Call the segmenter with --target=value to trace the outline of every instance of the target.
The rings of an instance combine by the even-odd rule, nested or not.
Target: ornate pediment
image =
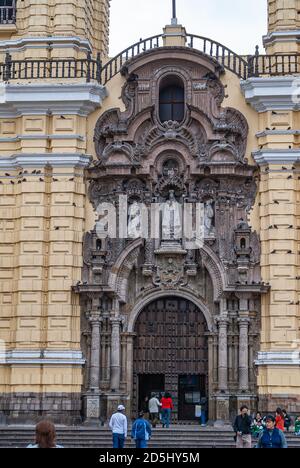
[[[225,94],[224,87],[216,74],[209,69],[205,70],[202,63],[197,69],[193,60],[189,65],[188,53],[183,53],[182,59],[177,62],[171,64],[167,58],[164,64],[159,60],[155,62],[152,57],[151,65],[146,63],[140,67],[135,66],[131,73],[126,67],[127,80],[122,88],[122,98],[126,108],[123,113],[118,109],[109,110],[98,120],[95,131],[95,144],[97,156],[103,166],[109,165],[124,166],[129,164],[133,166],[145,159],[149,159],[157,146],[173,143],[179,143],[187,149],[191,158],[197,160],[196,166],[211,163],[246,163],[245,155],[248,131],[248,125],[246,120],[240,112],[234,109],[221,107]],[[177,81],[181,80],[185,90],[184,115],[181,120],[171,119],[161,122],[160,115],[160,83],[165,82],[168,75],[175,76]]]

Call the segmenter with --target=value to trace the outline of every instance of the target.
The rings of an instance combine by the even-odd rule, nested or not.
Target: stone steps
[[[149,448],[173,449],[204,448],[234,448],[233,431],[229,430],[210,428],[202,428],[195,426],[182,427],[175,426],[168,429],[156,428],[153,432],[153,436],[149,444]],[[96,448],[100,449],[111,448],[112,442],[112,438],[110,430],[106,428],[66,427],[57,427],[57,442],[67,448]],[[0,428],[0,448],[21,448],[26,446],[34,441],[34,427],[8,427],[4,426]],[[289,448],[300,448],[300,437],[288,434],[287,436]],[[129,437],[126,442],[126,447],[130,448],[135,446]]]

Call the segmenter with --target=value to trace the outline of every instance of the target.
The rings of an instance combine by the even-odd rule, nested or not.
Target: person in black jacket
[[[252,420],[248,413],[249,413],[248,407],[245,405],[240,408],[240,415],[236,417],[235,422],[233,427],[236,434],[236,448],[252,448],[252,444],[251,431]]]
[[[289,429],[292,424],[292,420],[290,416],[284,408],[282,411],[284,418],[284,426],[287,432],[289,432]]]

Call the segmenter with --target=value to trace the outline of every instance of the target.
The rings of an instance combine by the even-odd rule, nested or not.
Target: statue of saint
[[[214,213],[213,202],[214,201],[210,200],[205,202],[204,209],[204,231],[205,237],[209,237],[214,235]]]
[[[181,206],[176,200],[174,190],[170,190],[169,195],[169,199],[162,204],[162,238],[165,240],[178,239],[182,239],[182,231],[181,210]]]
[[[142,233],[141,224],[141,208],[137,201],[136,200],[130,205],[129,209],[128,220],[128,238],[136,239],[137,238],[141,237],[141,231]]]

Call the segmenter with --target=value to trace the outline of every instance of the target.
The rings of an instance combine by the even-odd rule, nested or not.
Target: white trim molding
[[[81,366],[85,364],[85,360],[81,351],[67,351],[59,350],[61,351],[38,350],[0,350],[0,365],[13,365],[17,364],[28,365],[70,365]]]
[[[265,130],[257,133],[256,136],[258,138],[266,137],[267,136],[282,135],[286,135],[299,136],[300,134],[300,130]],[[1,142],[1,138],[0,140]]]
[[[300,101],[298,93],[299,93],[300,85],[299,76],[286,76],[282,77],[274,77],[250,78],[241,82],[241,87],[247,103],[249,103],[257,112],[276,111],[285,110],[289,111],[294,110],[300,110]]]
[[[48,139],[55,140],[64,140],[66,139],[71,140],[75,140],[86,141],[86,137],[83,135],[76,134],[72,134],[68,133],[70,134],[37,134],[39,135],[34,134],[18,135],[15,137],[0,137],[0,143],[4,142],[11,143],[15,142],[19,142],[23,140],[43,140],[45,139],[50,140]]]
[[[60,48],[71,48],[76,49],[82,51],[91,52],[92,48],[89,40],[80,38],[76,36],[47,36],[41,37],[28,37],[15,40],[6,40],[0,41],[0,51],[10,52],[8,53],[24,51],[28,49],[41,49],[45,50],[45,44],[48,44],[49,49]]]
[[[287,150],[283,149],[279,149],[275,150],[271,149],[266,149],[264,150],[259,150],[252,153],[252,155],[256,163],[261,166],[263,165],[274,164],[282,165],[283,164],[294,164],[300,161],[300,150],[290,149]]]
[[[36,153],[32,154],[21,154],[16,154],[9,157],[0,157],[0,170],[15,169],[21,167],[43,167],[47,165],[51,165],[53,167],[73,167],[75,166],[84,168],[89,166],[89,165],[92,160],[92,156],[90,155],[75,153],[44,153],[40,154]]]
[[[102,106],[102,102],[107,96],[106,88],[101,85],[94,83],[69,83],[54,84],[22,84],[0,83],[0,117],[8,118],[12,118],[24,115],[50,115],[73,114],[87,117],[91,113]]]
[[[300,349],[296,349],[293,351],[280,351],[258,352],[258,359],[254,362],[258,366],[300,366]]]
[[[272,45],[275,43],[291,42],[292,41],[296,43],[300,43],[300,29],[295,29],[297,30],[276,31],[274,31],[264,36],[263,37],[263,43],[265,47],[268,46]]]

